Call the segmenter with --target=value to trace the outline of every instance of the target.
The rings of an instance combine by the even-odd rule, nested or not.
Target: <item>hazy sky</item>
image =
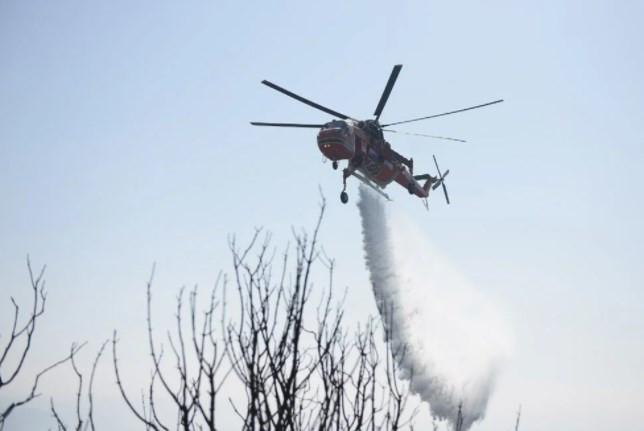
[[[318,212],[319,186],[329,201],[321,238],[328,254],[337,258],[337,288],[348,286],[347,314],[357,318],[376,311],[363,261],[355,181],[349,186],[350,205],[340,204],[341,174],[322,161],[313,130],[253,128],[248,121],[324,122],[330,117],[259,84],[265,78],[329,107],[359,118],[370,118],[394,63],[404,66],[381,119],[389,123],[505,98],[505,103],[477,111],[401,126],[399,130],[468,139],[466,144],[395,135],[389,138],[398,151],[415,159],[416,171],[433,173],[432,154],[451,172],[447,182],[452,202],[448,207],[440,195],[432,196],[429,213],[402,188],[390,187],[391,207],[417,223],[427,242],[505,313],[514,333],[514,352],[503,368],[486,419],[476,430],[511,429],[518,404],[523,404],[522,430],[566,429],[570,430],[641,429],[644,418],[644,318],[643,267],[644,107],[643,2],[575,1],[348,2],[171,2],[3,1],[0,8],[0,328],[8,328],[11,295],[28,302],[27,253],[36,267],[47,263],[48,304],[27,369],[35,370],[65,354],[72,340],[90,342],[80,361],[88,366],[101,341],[119,329],[125,357],[144,358],[144,285],[154,261],[157,265],[155,301],[159,320],[170,319],[174,297],[180,285],[211,287],[220,269],[229,269],[228,234],[247,239],[256,225],[272,230],[278,247],[289,241],[292,227],[312,227]],[[38,416],[47,423],[48,396],[71,400],[74,391],[63,384],[70,375],[60,371],[43,382],[43,398],[18,412],[7,428],[18,430]],[[108,355],[100,370],[101,402],[97,408],[107,427],[133,423],[114,387]]]

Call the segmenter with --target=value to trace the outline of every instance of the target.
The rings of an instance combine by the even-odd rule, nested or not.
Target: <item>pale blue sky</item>
[[[322,161],[313,130],[253,128],[248,121],[323,122],[331,118],[259,84],[265,78],[336,110],[362,119],[371,116],[394,63],[404,66],[381,119],[393,122],[504,98],[507,102],[474,112],[401,126],[399,130],[468,139],[466,145],[398,135],[390,136],[397,151],[414,157],[417,171],[432,171],[432,153],[451,172],[448,183],[452,206],[435,195],[428,213],[402,189],[389,188],[396,208],[421,226],[429,242],[507,312],[516,336],[515,356],[506,363],[482,430],[510,429],[518,403],[524,404],[523,430],[641,429],[644,382],[643,204],[644,118],[643,2],[578,1],[398,2],[159,2],[5,1],[0,4],[0,322],[6,322],[9,293],[21,297],[26,293],[25,255],[29,252],[35,265],[48,264],[49,307],[30,366],[37,367],[65,351],[72,340],[89,340],[88,356],[117,327],[134,346],[143,329],[144,282],[156,260],[159,306],[171,305],[177,288],[183,284],[209,286],[229,262],[226,239],[231,232],[247,238],[255,225],[273,230],[278,246],[288,242],[291,226],[311,226],[317,215],[318,184],[330,201],[322,235],[326,251],[338,260],[337,284],[350,287],[347,307],[358,316],[372,299],[362,259],[355,184],[350,185],[350,205],[340,205],[341,176]],[[103,409],[110,405],[129,420],[113,392]],[[113,378],[107,362],[104,368],[105,388]]]

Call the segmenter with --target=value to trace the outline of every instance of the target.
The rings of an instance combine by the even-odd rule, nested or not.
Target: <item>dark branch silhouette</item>
[[[0,391],[13,382],[21,372],[31,348],[37,323],[45,311],[46,295],[44,278],[45,266],[35,277],[28,257],[27,264],[33,297],[33,302],[24,323],[20,323],[20,307],[11,296],[11,300],[14,310],[12,323],[8,341],[0,350]],[[40,395],[38,391],[38,385],[42,376],[58,366],[73,359],[77,352],[81,349],[82,345],[73,344],[68,355],[37,373],[34,377],[31,389],[22,399],[10,402],[6,407],[0,407],[0,430],[2,430],[7,419],[16,409],[28,403]],[[11,361],[11,357],[16,357],[16,361]]]
[[[71,364],[78,381],[78,388],[76,394],[75,410],[76,420],[76,425],[71,427],[77,431],[86,430],[96,431],[94,419],[94,406],[93,383],[99,361],[109,341],[105,341],[101,346],[96,356],[91,369],[90,378],[86,391],[87,403],[87,412],[84,416],[82,413],[83,380],[83,376],[78,367],[74,356],[71,357]],[[57,427],[59,431],[66,431],[70,428],[66,425],[61,416],[55,407],[53,398],[50,398],[50,410],[56,422]]]
[[[244,389],[245,401],[228,398],[227,413],[237,415],[244,431],[357,430],[399,430],[405,427],[411,428],[415,411],[407,413],[409,385],[398,377],[398,360],[405,350],[395,351],[386,343],[384,353],[377,352],[383,338],[377,335],[382,325],[373,318],[350,334],[343,326],[343,301],[333,297],[333,273],[335,264],[318,244],[318,236],[324,212],[324,201],[312,235],[294,232],[294,247],[280,255],[271,247],[271,235],[258,228],[246,247],[240,247],[233,236],[229,242],[232,258],[232,279],[220,276],[211,292],[207,306],[200,313],[196,287],[188,296],[188,307],[185,306],[185,288],[179,292],[175,317],[175,330],[167,335],[168,354],[164,362],[164,349],[155,341],[152,319],[152,276],[147,285],[147,329],[152,371],[146,396],[138,407],[125,390],[117,357],[117,333],[112,338],[113,362],[118,387],[125,402],[134,415],[149,430],[217,430],[216,418],[221,408],[217,403],[224,380],[232,376]],[[316,266],[328,270],[328,285],[314,295],[313,274]],[[172,414],[158,412],[155,406],[162,395],[175,406],[176,422],[172,423]],[[229,282],[236,293],[234,317],[227,318],[226,292]],[[320,298],[316,306],[311,299],[312,295]]]
[[[220,276],[210,295],[209,304],[201,317],[198,308],[198,290],[196,286],[189,294],[188,320],[191,334],[186,335],[184,327],[185,312],[184,307],[185,289],[181,289],[177,298],[176,321],[176,330],[174,335],[167,333],[168,340],[174,361],[174,376],[168,376],[167,370],[162,367],[163,349],[158,347],[155,340],[152,322],[152,276],[147,285],[147,323],[148,343],[153,369],[147,392],[147,399],[143,398],[141,409],[137,408],[126,392],[120,374],[117,356],[117,335],[115,331],[112,339],[113,363],[119,389],[124,400],[131,411],[148,429],[159,430],[169,430],[170,426],[167,418],[162,418],[156,407],[159,388],[174,403],[178,417],[177,429],[188,430],[204,428],[210,430],[216,430],[216,401],[219,389],[230,373],[230,367],[224,369],[224,361],[226,357],[224,342],[218,339],[215,328],[218,322],[215,318],[220,305],[217,300],[218,286],[225,285]]]

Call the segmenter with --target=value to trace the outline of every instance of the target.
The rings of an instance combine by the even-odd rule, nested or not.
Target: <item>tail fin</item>
[[[428,193],[431,187],[435,182],[437,178],[430,176],[432,175],[426,174],[422,174],[424,175],[418,175],[414,176],[415,181],[416,180],[426,180],[422,187],[425,192]]]
[[[431,187],[435,180],[435,178],[431,177],[430,178],[426,180],[427,181],[423,184],[423,188],[427,194],[429,191]]]

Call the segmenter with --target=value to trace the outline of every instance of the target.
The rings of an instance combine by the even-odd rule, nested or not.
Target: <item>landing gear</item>
[[[332,164],[332,168],[335,170],[339,169],[338,168],[338,163],[337,161],[333,161]]]
[[[343,172],[343,188],[340,197],[341,202],[344,204],[348,203],[349,197],[348,199],[348,195],[346,192],[346,188],[347,186],[346,181],[347,179],[355,169],[356,168],[352,168],[352,166],[348,166],[348,168],[344,169]]]
[[[344,190],[342,193],[341,191],[340,199],[343,204],[344,204],[348,203],[349,197],[348,199],[348,195]]]

